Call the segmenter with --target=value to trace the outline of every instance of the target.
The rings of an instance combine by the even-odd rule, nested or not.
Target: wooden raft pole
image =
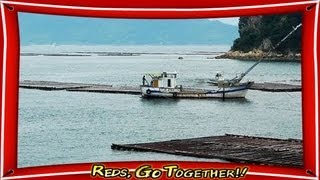
[[[186,139],[180,139],[167,141],[135,144],[112,144],[111,147],[114,150],[134,151],[153,152],[172,154],[202,158],[221,159],[233,162],[242,163],[247,163],[265,165],[290,166],[291,167],[303,167],[302,140],[292,139],[282,139],[248,136],[227,134],[222,136],[215,136]]]

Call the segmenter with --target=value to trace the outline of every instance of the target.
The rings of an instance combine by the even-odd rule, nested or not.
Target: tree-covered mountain
[[[300,24],[302,20],[302,16],[299,12],[295,14],[281,15],[258,16],[250,17],[241,17],[239,20],[239,31],[240,37],[234,41],[231,51],[238,51],[247,52],[255,50],[261,50],[267,52],[286,36],[293,28]],[[280,44],[273,52],[285,54],[295,53],[299,53],[301,49],[301,27],[291,35],[291,36]]]
[[[39,15],[24,13],[19,14],[20,36],[22,45],[35,44],[97,44],[120,45],[140,45],[144,44],[153,45],[171,45],[194,44],[204,44],[208,45],[213,44],[232,44],[233,40],[238,37],[237,28],[238,27],[206,19],[182,20],[145,20],[90,18],[71,17],[63,16]]]

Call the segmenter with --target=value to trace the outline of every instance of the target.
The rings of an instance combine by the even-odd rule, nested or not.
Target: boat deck
[[[47,90],[62,90],[71,91],[86,92],[109,93],[120,93],[137,95],[141,95],[140,86],[121,86],[115,87],[111,85],[105,84],[98,84],[76,83],[61,82],[49,81],[37,81],[25,80],[20,82],[19,87],[22,88],[32,89]],[[301,91],[301,85],[285,84],[274,83],[270,83],[264,82],[266,83],[256,83],[252,85],[249,89],[254,90],[266,91],[275,92],[288,92]],[[205,93],[204,89],[188,88],[183,88],[183,93]]]
[[[203,158],[221,159],[232,162],[257,164],[264,165],[271,165],[297,167],[303,167],[303,163],[302,140],[292,139],[284,139],[268,138],[238,135],[226,134],[227,135],[195,138],[189,139],[180,139],[167,141],[135,144],[112,144],[111,148],[114,150],[132,151],[155,152]]]

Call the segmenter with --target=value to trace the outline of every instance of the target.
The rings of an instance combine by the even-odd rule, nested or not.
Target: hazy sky
[[[239,18],[240,17],[234,17],[230,18],[213,18],[208,20],[217,20],[222,22],[226,24],[235,25],[233,26],[238,26]],[[25,13],[20,13],[19,15],[25,16]]]
[[[214,20],[218,20],[224,23],[233,25],[238,26],[239,17],[238,19],[238,17],[236,18],[221,18],[211,19]]]

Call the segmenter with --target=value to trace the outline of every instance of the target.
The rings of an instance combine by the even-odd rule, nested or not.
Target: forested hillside
[[[94,44],[105,45],[218,45],[231,45],[236,38],[239,37],[237,32],[238,28],[236,26],[225,24],[219,21],[215,21],[206,19],[191,19],[179,20],[175,19],[169,20],[125,19],[84,18],[76,17],[31,14],[27,13],[20,13],[19,17],[21,41],[22,45],[39,44],[57,44],[90,45]]]
[[[281,15],[257,16],[251,17],[241,17],[239,20],[239,33],[240,37],[235,40],[232,47],[231,46],[231,51],[241,51],[245,53],[250,51],[259,50],[267,52],[271,49],[295,27],[302,22],[302,15],[299,13],[295,13],[297,14]],[[296,31],[286,40],[278,47],[273,52],[277,53],[286,54],[291,54],[300,53],[301,47],[301,28]]]

